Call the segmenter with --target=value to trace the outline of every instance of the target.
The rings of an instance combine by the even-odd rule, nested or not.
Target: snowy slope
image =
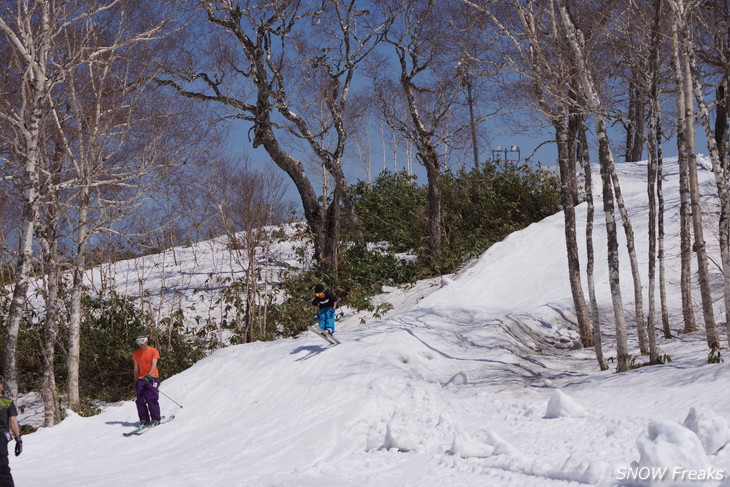
[[[215,301],[223,279],[233,279],[242,278],[247,264],[247,257],[244,252],[237,252],[229,250],[229,237],[223,236],[210,240],[168,249],[160,253],[138,258],[102,264],[85,273],[85,285],[94,292],[104,288],[114,288],[121,294],[140,298],[138,305],[167,317],[173,310],[182,310],[189,324],[193,324],[198,316],[203,322],[208,319],[214,320],[220,316],[220,306]],[[262,276],[269,283],[278,281],[282,272],[289,268],[302,266],[297,257],[298,250],[307,244],[297,236],[300,225],[292,224],[275,230],[284,235],[273,238],[267,251],[258,256],[257,264]],[[107,260],[103,248],[97,257],[103,261]],[[43,283],[38,281],[34,284],[39,286]]]
[[[136,438],[121,437],[137,420],[134,402],[116,405],[89,419],[72,415],[57,426],[26,436],[23,456],[10,459],[17,485],[90,486],[457,486],[648,485],[627,479],[657,470],[666,479],[656,485],[730,485],[730,461],[725,445],[730,411],[729,364],[705,365],[706,349],[702,333],[659,343],[674,362],[618,374],[598,371],[592,351],[577,348],[563,244],[562,215],[552,216],[506,238],[457,275],[422,283],[410,290],[394,290],[384,297],[395,305],[385,318],[360,325],[358,316],[348,317],[337,333],[344,344],[330,348],[316,335],[225,348],[161,384],[161,391],[185,406],[181,409],[162,396],[163,413],[176,415],[176,420]],[[645,164],[620,165],[624,195],[632,214],[642,266],[646,266],[646,228]],[[675,162],[666,173],[669,293],[673,316],[679,316],[676,212],[678,208]],[[607,356],[615,355],[605,268],[599,266],[596,275]],[[633,297],[627,258],[622,255],[624,298],[630,319]],[[601,207],[596,212],[596,250],[605,254]],[[700,172],[706,193],[712,192],[712,174]],[[690,475],[714,476],[714,480],[688,484]],[[585,204],[577,208],[580,223],[585,221]],[[699,435],[681,426],[692,410],[689,424]]]

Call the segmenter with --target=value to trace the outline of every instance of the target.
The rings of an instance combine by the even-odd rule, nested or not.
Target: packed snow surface
[[[380,299],[394,308],[378,320],[349,312],[338,324],[339,346],[331,347],[310,332],[298,338],[224,348],[161,384],[161,391],[185,407],[181,408],[162,395],[163,413],[177,418],[138,437],[123,437],[138,421],[133,401],[107,407],[99,416],[83,418],[71,413],[61,424],[26,435],[24,454],[10,459],[17,486],[208,486],[347,487],[427,486],[708,485],[730,485],[727,420],[730,416],[730,363],[708,365],[704,331],[683,335],[679,294],[677,164],[670,160],[664,172],[668,302],[673,339],[659,338],[660,351],[673,359],[668,363],[615,374],[614,324],[607,278],[605,229],[599,193],[595,195],[596,283],[606,357],[612,370],[599,371],[593,349],[580,348],[568,281],[562,214],[554,215],[504,239],[459,273],[404,288],[388,288]],[[226,259],[211,246],[181,249],[163,265],[148,260],[143,280],[129,278],[127,292],[143,281],[145,286],[172,289],[181,303],[192,302],[193,275],[204,275]],[[619,164],[622,189],[634,228],[645,299],[648,286],[646,164]],[[635,364],[649,361],[638,353],[631,275],[622,232],[621,283]],[[700,178],[707,203],[713,202],[713,177],[701,160]],[[576,207],[584,267],[586,203]],[[715,221],[708,216],[705,238],[716,256]],[[721,273],[712,266],[715,299],[721,303]]]

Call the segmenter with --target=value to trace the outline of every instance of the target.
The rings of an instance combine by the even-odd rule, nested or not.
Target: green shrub
[[[403,172],[395,174],[383,171],[370,186],[361,181],[352,187],[353,198],[366,240],[370,242],[386,242],[394,252],[411,252],[428,243],[427,229],[428,225],[427,200],[427,193],[425,188],[416,184],[415,176],[410,176]]]
[[[481,254],[494,243],[500,241],[513,232],[559,211],[559,187],[556,180],[527,166],[510,163],[494,164],[486,163],[478,170],[454,174],[448,171],[442,176],[444,247],[440,259],[445,260],[452,271],[459,267],[465,259]]]
[[[387,242],[387,252],[409,252],[418,257],[415,269],[395,276],[394,283],[403,283],[412,278],[454,272],[468,259],[482,253],[494,243],[504,239],[507,235],[547,216],[559,211],[559,184],[557,179],[542,171],[537,171],[525,164],[487,162],[478,169],[457,172],[445,171],[441,176],[442,210],[442,249],[434,255],[428,247],[428,210],[427,185],[417,185],[415,178],[404,173],[383,173],[370,185],[361,182],[353,186],[354,201],[366,240],[373,243]],[[340,283],[349,281],[348,272],[360,273],[361,265],[341,266]],[[362,255],[346,253],[348,258],[358,259]]]
[[[276,330],[276,336],[294,337],[316,322],[314,316],[316,309],[311,303],[313,297],[313,287],[319,280],[314,271],[309,271],[298,274],[291,273],[282,278],[279,290],[285,296],[281,302],[271,304],[268,309],[267,320]]]
[[[347,291],[348,304],[357,309],[365,309],[369,307],[363,300],[375,294],[380,294],[383,285],[395,286],[404,283],[413,282],[419,278],[419,268],[415,261],[408,261],[398,258],[391,252],[377,248],[372,251],[360,245],[351,245],[340,254],[339,270],[341,277],[339,283],[339,287]]]
[[[147,333],[152,323],[148,316],[138,310],[131,299],[110,291],[107,295],[95,297],[85,296],[82,300],[82,311],[81,348],[79,373],[80,379],[79,385],[82,396],[92,397],[106,401],[113,401],[130,396],[131,386],[134,380],[131,355],[136,347],[134,340],[140,333]],[[161,360],[160,369],[164,368]]]
[[[141,332],[150,335],[150,344],[159,350],[161,356],[159,368],[162,379],[169,377],[189,367],[206,354],[203,345],[190,340],[188,331],[182,327],[181,313],[175,313],[155,326],[152,318],[135,306],[134,300],[111,291],[102,296],[85,296],[82,301],[81,346],[79,370],[79,388],[86,413],[94,410],[90,399],[112,402],[133,397],[133,368],[132,355],[136,347],[134,340]],[[41,390],[43,363],[41,346],[44,341],[43,316],[28,315],[23,318],[18,339],[17,364],[19,375],[19,392]],[[67,353],[68,329],[61,326],[57,338],[55,359],[56,383],[61,393],[65,390],[67,375],[65,358]]]
[[[133,393],[132,385],[134,381],[132,355],[136,347],[134,340],[140,334],[148,334],[150,345],[158,349],[161,357],[159,362],[160,380],[172,376],[191,366],[206,354],[203,345],[191,340],[183,324],[181,311],[176,311],[170,316],[162,319],[156,326],[151,316],[136,307],[133,299],[110,291],[107,295],[96,297],[86,296],[83,301],[83,316],[81,336],[80,388],[83,395],[104,401],[114,401],[130,397]]]

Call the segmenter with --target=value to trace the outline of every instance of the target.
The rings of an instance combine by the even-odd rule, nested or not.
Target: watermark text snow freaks
[[[689,469],[681,467],[619,467],[616,471],[616,480],[643,481],[671,480],[674,481],[682,480],[691,481],[715,481],[724,480],[727,476],[727,472],[721,469],[710,467],[706,469]]]

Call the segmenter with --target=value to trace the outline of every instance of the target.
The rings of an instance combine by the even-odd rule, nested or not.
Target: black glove
[[[14,451],[15,455],[15,456],[19,456],[22,453],[23,449],[23,442],[21,437],[16,435],[15,440],[16,442]]]

